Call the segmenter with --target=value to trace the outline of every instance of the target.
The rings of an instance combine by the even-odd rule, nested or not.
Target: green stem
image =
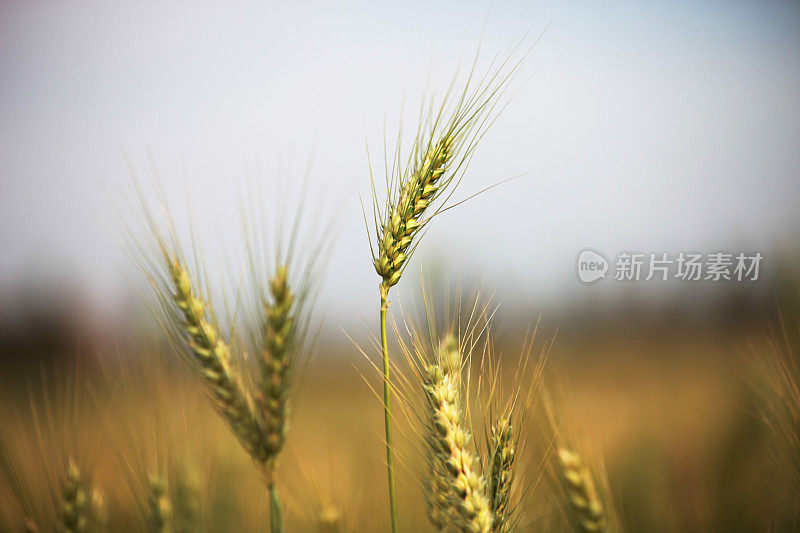
[[[277,488],[273,482],[270,482],[268,487],[270,498],[270,529],[271,533],[283,533],[284,530],[283,525],[283,517],[281,504]]]
[[[380,316],[381,342],[383,355],[384,395],[384,408],[386,452],[388,479],[391,523],[393,533],[397,533],[398,529],[397,524],[397,511],[395,493],[394,464],[394,457],[391,421],[390,398],[390,385],[389,376],[390,368],[386,327],[386,319],[388,304],[388,288],[383,285],[380,286],[381,298]]]

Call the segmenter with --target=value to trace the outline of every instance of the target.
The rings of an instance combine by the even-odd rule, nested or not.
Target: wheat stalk
[[[604,531],[606,526],[606,517],[603,505],[599,498],[591,472],[584,465],[580,457],[576,452],[560,446],[556,451],[559,475],[567,495],[573,521],[579,531],[591,533]]]
[[[489,73],[472,88],[475,64],[455,102],[450,101],[454,86],[450,87],[437,113],[433,111],[421,116],[409,163],[403,165],[399,135],[391,173],[386,176],[387,190],[385,205],[381,206],[378,200],[373,177],[373,211],[376,246],[370,241],[374,267],[380,278],[380,333],[383,365],[384,422],[391,525],[393,533],[397,533],[397,510],[395,493],[391,403],[390,364],[386,326],[389,289],[398,283],[419,242],[420,235],[432,218],[442,211],[445,206],[432,207],[440,198],[445,203],[461,180],[479,140],[493,121],[491,117],[500,96],[508,85],[525,55],[505,72],[510,55],[494,73]],[[387,157],[387,174],[390,165]]]

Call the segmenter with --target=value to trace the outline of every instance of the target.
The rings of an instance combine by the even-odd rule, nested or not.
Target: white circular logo
[[[586,283],[592,283],[604,278],[608,270],[609,264],[605,257],[598,252],[591,249],[585,249],[578,254],[577,263],[577,273],[581,282]]]

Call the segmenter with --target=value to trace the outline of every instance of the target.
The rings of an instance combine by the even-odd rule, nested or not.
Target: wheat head
[[[447,498],[457,518],[456,525],[463,531],[474,533],[485,533],[491,531],[493,519],[486,494],[486,484],[478,470],[480,462],[470,446],[471,435],[465,424],[458,379],[451,373],[443,371],[441,365],[431,363],[426,370],[424,388],[430,411],[429,439],[435,456],[442,466],[441,472],[444,476],[449,491]]]
[[[173,511],[172,506],[168,492],[167,484],[163,477],[154,474],[149,477],[147,491],[148,517],[148,527],[150,532],[155,533],[172,533]]]
[[[79,468],[73,459],[69,459],[62,496],[61,523],[63,533],[81,532],[86,530],[89,522],[89,498],[90,490],[82,476]]]
[[[429,520],[439,532],[445,530],[449,524],[455,522],[456,518],[454,511],[450,504],[452,493],[447,473],[436,451],[436,445],[433,449],[427,448],[426,453],[429,471],[423,489]],[[460,354],[458,346],[458,338],[449,333],[440,343],[439,360],[443,374],[452,375],[455,380],[460,379]],[[461,403],[460,390],[456,389],[459,397],[457,402]]]
[[[264,346],[260,363],[262,375],[257,401],[265,422],[265,445],[268,458],[274,458],[283,447],[287,431],[289,380],[291,371],[295,328],[295,320],[294,311],[295,297],[289,285],[287,266],[280,266],[269,282],[271,301],[266,306],[264,312]]]
[[[401,183],[399,195],[396,203],[390,205],[388,214],[380,232],[378,244],[378,253],[374,260],[375,270],[382,277],[381,290],[387,290],[399,281],[406,261],[410,255],[410,251],[414,236],[425,226],[422,218],[429,206],[443,190],[440,180],[454,154],[455,140],[452,133],[449,132],[436,142],[431,144],[406,181]]]
[[[590,533],[605,531],[606,526],[606,518],[603,505],[599,498],[591,472],[584,465],[579,455],[575,452],[560,446],[556,451],[559,475],[565,489],[572,514],[573,521],[583,532]]]
[[[230,355],[228,346],[220,337],[217,329],[212,322],[207,319],[206,305],[195,292],[188,272],[177,258],[168,258],[169,268],[174,290],[173,299],[182,316],[181,330],[185,341],[198,366],[219,411],[247,451],[257,460],[262,463],[267,460],[268,453],[263,438],[263,432],[257,419],[251,409],[245,393],[235,380],[229,361]]]
[[[488,495],[494,519],[493,530],[498,531],[505,531],[509,511],[508,507],[511,494],[511,489],[514,477],[514,466],[516,451],[516,444],[513,433],[513,428],[508,418],[504,418],[491,427],[491,451]]]

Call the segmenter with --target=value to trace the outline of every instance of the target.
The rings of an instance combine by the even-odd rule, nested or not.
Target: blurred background
[[[359,196],[370,196],[369,162],[382,182],[384,137],[392,141],[402,120],[412,130],[424,96],[444,92],[457,68],[469,69],[480,43],[479,68],[509,51],[527,32],[529,45],[542,33],[512,86],[513,99],[482,141],[453,201],[458,201],[512,176],[516,177],[439,216],[432,225],[395,297],[399,302],[413,300],[423,269],[494,294],[502,343],[512,355],[527,327],[541,318],[541,342],[555,340],[550,359],[588,421],[587,430],[606,446],[609,477],[633,529],[665,523],[663,515],[642,503],[642,486],[674,495],[677,525],[720,524],[720,515],[742,527],[763,524],[776,490],[760,463],[749,461],[762,437],[750,408],[742,352],[776,330],[778,310],[796,317],[799,281],[800,179],[800,5],[795,2],[501,2],[307,3],[4,2],[0,9],[0,382],[19,384],[64,357],[103,357],[122,342],[158,331],[135,290],[142,276],[126,254],[122,228],[140,229],[121,212],[132,199],[131,174],[147,181],[156,172],[185,238],[189,196],[212,281],[239,267],[241,202],[250,183],[261,183],[267,192],[293,187],[309,175],[308,213],[336,216],[318,307],[324,319],[317,366],[350,369],[365,362],[347,335],[366,346],[377,323],[378,278],[373,269]],[[588,246],[612,260],[618,253],[759,252],[763,257],[758,281],[579,282],[575,259]],[[711,482],[700,472],[716,468],[731,476]],[[762,511],[734,519],[731,509],[746,515],[742,500]],[[353,372],[354,385],[366,398],[371,392]],[[380,461],[380,436],[375,432],[375,451]],[[268,193],[265,211],[277,203]],[[741,449],[722,445],[732,439]]]

